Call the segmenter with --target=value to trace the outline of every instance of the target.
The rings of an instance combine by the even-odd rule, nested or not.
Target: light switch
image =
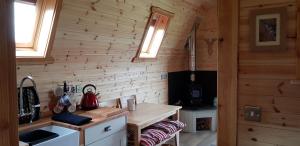
[[[245,106],[244,109],[244,119],[247,121],[251,121],[260,122],[261,120],[261,108],[257,106]]]

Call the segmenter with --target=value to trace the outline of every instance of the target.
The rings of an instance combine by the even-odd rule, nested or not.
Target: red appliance
[[[97,109],[98,107],[98,102],[97,95],[99,94],[96,94],[96,89],[95,85],[89,84],[88,84],[83,87],[83,96],[81,102],[81,106],[83,110],[90,110]]]

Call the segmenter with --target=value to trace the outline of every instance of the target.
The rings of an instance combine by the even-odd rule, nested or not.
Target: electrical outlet
[[[161,73],[161,80],[169,79],[168,78],[168,73]]]
[[[251,121],[260,122],[261,120],[261,108],[256,106],[245,106],[244,109],[244,119],[247,121]]]
[[[75,85],[75,93],[81,93],[82,91],[82,86],[80,85]]]

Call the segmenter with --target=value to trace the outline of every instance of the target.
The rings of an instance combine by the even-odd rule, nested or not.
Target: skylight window
[[[171,13],[156,7],[152,7],[152,12],[148,22],[144,36],[136,57],[133,60],[133,61],[137,59],[151,59],[156,58],[162,42],[169,23],[170,18],[174,15]]]
[[[37,11],[36,6],[35,4],[31,4],[19,2],[15,2],[14,5],[15,10],[14,8],[15,19],[14,17],[15,23],[15,40],[17,44],[17,48],[19,46],[28,47],[32,47],[34,31],[35,31],[36,23]]]
[[[55,31],[54,29],[55,27],[62,0],[16,0],[14,3],[14,9],[15,31],[16,53],[16,58],[28,58],[32,60],[32,58],[47,58],[49,55],[49,51],[52,46],[53,39]]]

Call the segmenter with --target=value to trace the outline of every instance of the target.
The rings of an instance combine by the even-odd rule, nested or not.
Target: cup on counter
[[[135,99],[128,99],[127,102],[128,110],[131,111],[137,110],[136,109],[136,104],[134,103],[136,103]]]

